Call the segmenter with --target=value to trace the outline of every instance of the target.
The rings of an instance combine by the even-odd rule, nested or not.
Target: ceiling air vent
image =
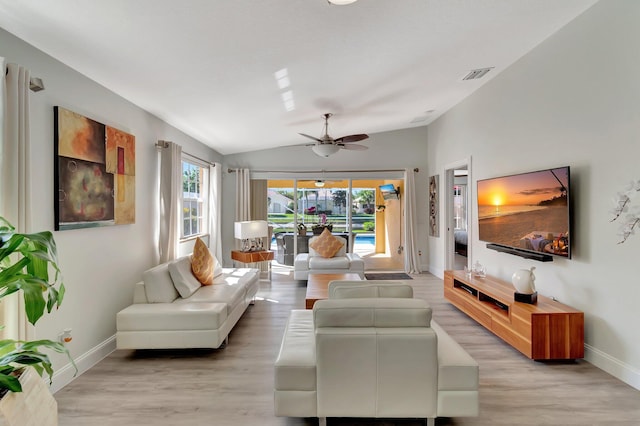
[[[463,80],[467,80],[480,79],[492,69],[495,67],[490,67],[488,68],[476,69],[469,72],[463,79]]]

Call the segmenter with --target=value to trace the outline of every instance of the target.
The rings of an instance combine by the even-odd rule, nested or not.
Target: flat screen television
[[[379,186],[379,190],[380,190],[384,200],[393,199],[399,199],[400,190],[399,187],[397,188],[392,184],[385,184]]]
[[[552,260],[551,256],[571,257],[570,167],[562,167],[494,178],[478,180],[477,187],[479,240],[490,243],[489,248],[540,260]],[[501,250],[505,248],[513,250]]]

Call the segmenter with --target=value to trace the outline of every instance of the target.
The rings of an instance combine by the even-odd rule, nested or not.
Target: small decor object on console
[[[620,237],[618,244],[624,243],[630,235],[634,234],[634,229],[636,225],[640,225],[640,205],[630,206],[631,200],[635,193],[640,192],[640,179],[636,181],[632,181],[626,186],[622,192],[618,192],[614,201],[616,206],[609,212],[612,214],[611,223],[621,217],[622,213],[627,213],[619,228],[618,234]]]
[[[525,269],[520,269],[514,272],[512,276],[512,283],[517,291],[514,294],[514,301],[532,304],[537,303],[537,293],[535,287],[535,276],[533,272],[536,268],[532,266],[529,270]]]
[[[263,241],[261,239],[268,236],[268,225],[267,221],[261,220],[255,220],[253,221],[243,221],[234,223],[234,235],[236,239],[240,239],[242,242],[242,246],[241,250],[244,252],[254,251],[263,249]]]
[[[472,271],[472,272],[475,277],[482,278],[486,277],[486,267],[483,265],[478,261],[477,261],[473,264]]]

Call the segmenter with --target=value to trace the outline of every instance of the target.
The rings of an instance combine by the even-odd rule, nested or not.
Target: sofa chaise
[[[135,284],[133,299],[133,304],[118,313],[116,339],[118,349],[217,348],[226,343],[231,330],[253,300],[259,288],[259,270],[251,268],[221,268],[216,260],[216,267],[209,285],[203,285],[193,276],[191,264],[192,260],[190,255],[170,262],[159,265],[144,272],[142,281]]]
[[[292,310],[286,325],[279,353],[275,362],[274,405],[276,416],[303,417],[319,417],[321,425],[326,423],[326,417],[389,418],[426,418],[429,425],[433,425],[436,417],[454,417],[477,416],[479,409],[478,387],[479,371],[476,361],[431,318],[431,309],[425,300],[412,298],[412,288],[408,284],[383,282],[343,282],[335,281],[329,284],[329,299],[316,302],[312,310]]]

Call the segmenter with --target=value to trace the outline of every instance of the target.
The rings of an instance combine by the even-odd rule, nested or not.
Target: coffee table
[[[312,309],[314,304],[318,300],[328,299],[328,285],[331,281],[340,280],[362,280],[359,274],[355,273],[322,274],[314,273],[310,273],[308,277],[306,297],[305,301],[306,305],[306,309]]]

